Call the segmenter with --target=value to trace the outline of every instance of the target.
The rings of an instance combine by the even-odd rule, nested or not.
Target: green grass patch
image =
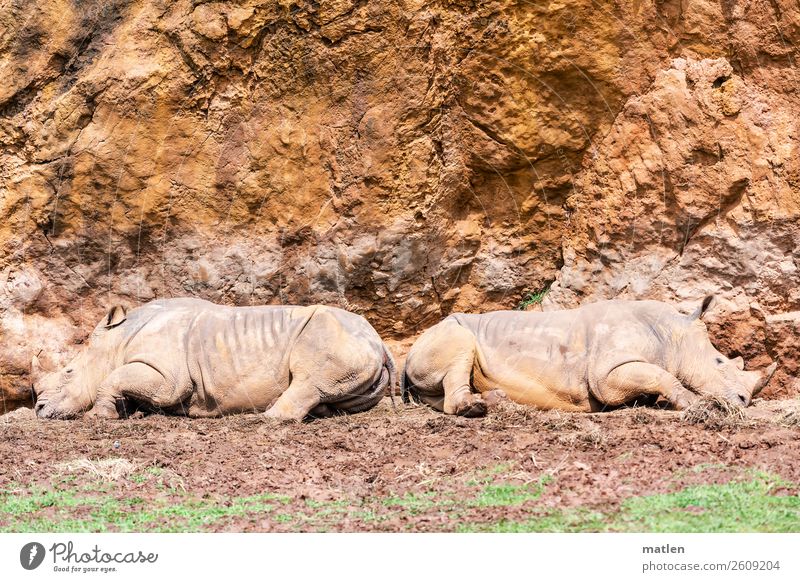
[[[447,498],[443,498],[435,492],[429,491],[430,492],[416,493],[409,492],[401,496],[390,496],[381,500],[381,504],[389,508],[397,510],[398,509],[411,515],[417,515],[428,511],[437,507],[448,507],[453,505],[453,501]]]
[[[53,479],[49,488],[12,486],[0,491],[0,532],[182,532],[218,530],[230,523],[268,523],[299,531],[397,528],[415,531],[422,523],[428,528],[446,531],[487,532],[800,532],[800,501],[798,485],[766,473],[730,468],[739,478],[720,484],[709,483],[685,487],[669,493],[632,497],[613,508],[578,507],[567,509],[546,508],[539,499],[554,485],[552,476],[542,476],[532,481],[521,482],[531,475],[515,470],[511,464],[480,469],[458,478],[459,488],[443,479],[428,482],[426,490],[397,494],[356,497],[343,492],[341,498],[328,501],[304,500],[270,494],[242,497],[198,498],[178,487],[148,495],[104,481],[78,485],[71,480]],[[701,465],[684,471],[695,479],[707,470],[725,469],[718,465]],[[127,477],[130,484],[138,474],[159,480],[167,474],[147,471]]]
[[[752,480],[716,485],[712,484],[695,486],[673,493],[631,499],[625,502],[614,527],[627,531],[672,532],[800,532],[800,498],[796,495],[774,495],[775,490],[796,489],[796,487],[773,476],[763,474]]]
[[[212,500],[185,498],[176,502],[163,498],[146,502],[142,498],[118,499],[107,493],[87,494],[81,489],[60,489],[48,490],[32,487],[22,491],[7,491],[0,493],[0,532],[100,532],[111,531],[130,532],[145,531],[168,532],[201,531],[225,518],[257,514],[268,515],[279,506],[288,502],[288,497],[269,494],[247,497]]]
[[[484,486],[473,500],[468,504],[477,507],[490,507],[513,506],[520,505],[538,499],[542,494],[546,485],[552,481],[552,477],[545,476],[534,482],[522,485],[500,484],[492,484]]]
[[[461,533],[487,532],[494,533],[561,533],[594,532],[607,531],[606,517],[603,513],[587,510],[582,508],[568,511],[556,511],[540,514],[528,520],[522,522],[503,519],[494,523],[468,523],[459,525],[457,531]]]
[[[537,515],[523,522],[501,521],[489,524],[463,524],[458,531],[473,532],[599,532],[605,531],[678,533],[714,532],[800,532],[800,496],[785,494],[791,490],[796,490],[797,486],[772,475],[757,473],[747,480],[733,481],[723,484],[708,484],[688,487],[673,493],[629,498],[616,511],[604,513],[583,508],[553,511]]]
[[[548,476],[526,484],[512,484],[502,481],[503,475],[512,465],[505,464],[477,470],[474,477],[466,482],[472,493],[447,489],[437,489],[418,492],[407,492],[401,495],[393,494],[382,497],[368,497],[348,501],[329,501],[323,502],[306,500],[305,504],[310,511],[282,516],[280,521],[293,523],[294,528],[300,531],[326,531],[334,526],[336,521],[346,519],[354,523],[375,524],[397,518],[413,518],[421,516],[439,517],[446,516],[445,523],[450,522],[453,526],[462,519],[469,519],[470,512],[480,508],[493,507],[499,508],[517,506],[537,500],[543,493],[546,485],[553,479]],[[408,528],[414,531],[413,521],[409,521]]]
[[[182,479],[171,471],[153,467],[131,472],[120,480],[98,479],[77,484],[73,475],[53,475],[47,488],[35,486],[22,487],[12,486],[0,491],[0,532],[186,532],[219,529],[229,520],[243,517],[253,523],[263,520],[301,531],[323,531],[339,528],[343,521],[358,529],[397,518],[411,530],[418,516],[436,517],[436,523],[454,524],[485,508],[517,507],[526,504],[533,505],[543,492],[550,478],[519,484],[520,474],[512,474],[514,463],[503,463],[475,470],[464,484],[467,488],[454,489],[441,480],[429,484],[427,490],[379,496],[352,497],[343,492],[342,498],[325,501],[306,499],[296,504],[291,497],[268,494],[249,497],[198,498],[185,490]],[[149,483],[151,492],[147,498],[139,491],[118,486],[125,482],[138,485]]]

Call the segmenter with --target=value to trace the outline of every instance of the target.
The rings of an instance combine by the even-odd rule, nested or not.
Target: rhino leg
[[[290,385],[264,414],[269,417],[288,420],[301,420],[311,413],[321,411],[320,404],[326,404],[330,412],[341,411],[353,412],[367,409],[376,404],[383,396],[388,380],[388,371],[384,367],[384,349],[382,343],[363,337],[360,321],[343,320],[334,312],[323,308],[318,310],[306,325],[292,348],[289,359]],[[386,373],[385,382],[380,382]]]
[[[454,414],[469,417],[482,416],[486,414],[487,407],[480,395],[472,393],[471,380],[476,354],[476,344],[474,335],[454,321],[445,321],[425,332],[414,346],[414,353],[409,354],[405,371],[420,399],[420,400],[447,414]]]
[[[643,395],[663,396],[678,410],[685,408],[697,399],[696,395],[686,389],[676,377],[658,366],[642,362],[630,362],[615,368],[600,385],[593,395],[602,403],[611,406],[619,406],[630,402]]]
[[[143,363],[135,362],[116,368],[101,384],[93,407],[85,416],[119,419],[119,414],[116,407],[116,401],[127,397],[137,401],[144,402],[156,408],[166,408],[180,404],[188,394],[183,391],[179,391],[168,385],[164,377],[155,369]]]
[[[305,381],[300,381],[293,379],[290,385],[280,396],[270,408],[264,413],[266,417],[282,420],[290,420],[299,421],[306,417],[313,409],[317,408],[321,401],[320,392],[312,383]]]

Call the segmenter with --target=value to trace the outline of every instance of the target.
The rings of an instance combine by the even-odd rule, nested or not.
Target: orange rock
[[[0,268],[41,281],[41,291],[27,304],[6,287],[0,290],[0,391],[25,385],[29,358],[44,346],[63,363],[109,303],[133,305],[157,297],[192,295],[230,304],[325,302],[361,312],[387,339],[406,340],[451,311],[509,308],[555,279],[545,309],[613,295],[692,301],[714,291],[740,311],[712,329],[717,343],[751,360],[779,346],[786,361],[800,362],[798,349],[768,317],[800,309],[796,252],[800,209],[795,48],[800,38],[799,9],[782,2],[778,13],[767,3],[745,9],[715,2],[519,2],[515,0],[383,1],[194,3],[188,0],[123,2],[45,0],[5,11],[0,46],[0,215]]]

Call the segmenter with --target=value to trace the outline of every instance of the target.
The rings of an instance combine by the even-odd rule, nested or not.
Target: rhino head
[[[712,396],[731,402],[738,406],[747,406],[769,381],[777,368],[776,361],[762,370],[754,371],[744,371],[744,362],[741,356],[729,359],[717,350],[710,341],[707,328],[702,318],[713,301],[713,296],[708,296],[694,313],[686,318],[687,330],[683,336],[682,355],[680,368],[682,381],[691,389],[701,395]]]
[[[118,343],[115,330],[126,318],[126,310],[120,306],[114,306],[95,328],[90,337],[88,343],[75,358],[59,371],[49,372],[43,370],[37,358],[33,358],[31,369],[32,388],[35,396],[35,404],[34,409],[38,417],[66,419],[74,418],[91,408],[95,401],[99,385],[112,369],[113,354]]]

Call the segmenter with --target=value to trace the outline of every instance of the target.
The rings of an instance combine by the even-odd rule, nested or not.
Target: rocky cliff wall
[[[473,311],[515,307],[528,292],[552,286],[542,306],[548,310],[606,297],[659,298],[688,307],[709,292],[720,298],[708,321],[715,340],[728,355],[743,354],[751,367],[779,357],[782,367],[765,394],[798,394],[800,299],[797,48],[800,37],[800,6],[789,0],[552,1],[408,0],[257,1],[9,0],[0,11],[0,379],[6,401],[24,392],[31,355],[41,352],[52,365],[65,361],[110,304],[136,305],[156,297],[193,295],[229,304],[326,302],[360,312],[388,339],[405,341],[453,310]]]

